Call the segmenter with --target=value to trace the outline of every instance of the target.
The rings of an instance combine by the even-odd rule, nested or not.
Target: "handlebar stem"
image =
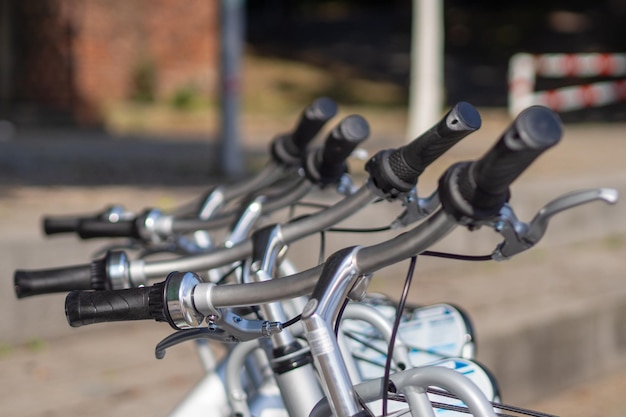
[[[333,330],[340,307],[359,276],[356,261],[356,255],[358,247],[344,249],[331,256],[325,264],[320,279],[302,313],[302,321],[307,340],[318,371],[324,383],[323,388],[331,406],[333,416],[342,417],[352,417],[361,411],[346,365],[342,358],[339,346]]]

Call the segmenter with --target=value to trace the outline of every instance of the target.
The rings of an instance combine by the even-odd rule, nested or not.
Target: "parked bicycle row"
[[[313,143],[337,112],[336,102],[322,97],[305,109],[292,132],[279,135],[271,142],[268,163],[256,176],[236,183],[215,185],[196,200],[167,211],[152,207],[135,214],[116,204],[94,214],[45,218],[43,224],[45,234],[73,233],[83,239],[107,239],[101,254],[83,264],[51,269],[15,271],[14,281],[17,298],[60,292],[66,293],[65,310],[68,323],[74,327],[110,321],[153,320],[169,324],[175,332],[154,347],[157,359],[179,343],[194,342],[204,358],[205,377],[171,415],[259,416],[272,414],[293,416],[386,414],[407,408],[415,415],[454,414],[467,411],[480,417],[509,412],[540,414],[502,404],[495,376],[475,359],[475,341],[470,317],[458,306],[445,303],[423,306],[407,306],[406,297],[418,256],[434,256],[465,261],[503,261],[536,245],[547,230],[551,218],[558,213],[592,201],[617,202],[617,191],[604,188],[575,191],[547,203],[530,222],[520,221],[510,203],[511,185],[539,156],[559,142],[563,131],[557,114],[539,105],[523,110],[486,153],[475,160],[455,163],[440,176],[436,191],[425,197],[419,193],[419,177],[439,156],[481,127],[481,116],[473,106],[462,101],[449,110],[436,125],[405,146],[379,151],[364,164],[367,177],[359,185],[349,172],[346,159],[369,136],[369,123],[359,115],[349,115],[331,128],[320,147]],[[489,227],[502,236],[501,244],[482,256],[435,252],[431,247],[459,226],[472,230]],[[368,285],[380,269],[409,260],[409,268],[400,300],[368,292]],[[338,224],[374,204],[383,204],[396,214],[394,221],[384,227],[342,228]],[[396,236],[365,246],[356,237],[353,244],[326,257],[324,246],[330,232],[374,234],[382,230],[398,231]],[[298,269],[290,260],[289,245],[316,234],[320,234],[319,263]],[[315,190],[335,194],[338,202],[327,206],[305,200]],[[215,358],[207,340],[229,346],[224,357]],[[307,213],[294,217],[293,207],[307,207]]]

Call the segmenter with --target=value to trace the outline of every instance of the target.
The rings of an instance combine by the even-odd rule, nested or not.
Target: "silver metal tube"
[[[341,200],[330,208],[321,211],[313,215],[301,219],[296,222],[290,223],[283,226],[282,231],[284,240],[287,244],[304,237],[323,230],[352,215],[357,211],[361,209],[377,199],[377,198],[366,184],[353,194]]]
[[[373,307],[365,304],[361,304],[349,303],[342,316],[342,319],[349,319],[362,320],[373,326],[388,343],[390,341],[393,331],[393,325],[387,319],[382,316],[380,312]],[[398,338],[395,342],[393,357],[397,366],[405,365],[405,368],[410,366],[410,360],[408,354],[409,348]]]
[[[199,271],[213,268],[249,257],[252,251],[252,244],[250,240],[246,240],[230,248],[218,249],[209,253],[189,256],[172,260],[150,261],[131,261],[131,279],[142,279],[164,277],[171,271]],[[377,198],[366,184],[353,194],[327,209],[293,223],[286,224],[282,229],[283,237],[286,244],[327,228],[346,218]]]
[[[371,246],[360,248],[356,255],[356,264],[359,274],[365,274],[372,273],[379,269],[419,253],[423,251],[454,229],[457,223],[444,212],[440,210],[425,221],[412,230],[387,241]],[[246,305],[277,301],[302,295],[309,294],[314,287],[322,271],[323,265],[290,276],[268,282],[240,285],[220,286],[212,290],[211,299],[212,303],[215,308]],[[286,225],[283,229],[283,236],[285,236]],[[204,285],[199,284],[196,291]]]
[[[229,200],[237,196],[246,194],[252,190],[255,190],[261,187],[274,182],[282,177],[286,172],[284,168],[272,162],[270,162],[258,173],[253,177],[243,182],[224,186],[222,190],[225,194],[225,199]],[[196,199],[173,210],[171,214],[175,216],[193,216],[197,215],[198,206],[202,202]]]
[[[316,186],[304,178],[300,178],[296,184],[287,189],[282,189],[275,192],[268,192],[268,198],[263,210],[264,215],[289,206],[300,200]]]
[[[302,313],[302,321],[307,340],[318,371],[321,377],[323,388],[335,417],[350,417],[358,413],[361,408],[354,391],[347,367],[343,360],[333,328],[339,310],[350,289],[358,277],[358,272],[355,267],[355,254],[359,248],[351,248],[339,252],[326,263],[321,277],[310,299]]]
[[[435,411],[428,397],[425,389],[421,387],[407,386],[402,389],[402,392],[405,396],[410,409],[412,417],[435,417]]]
[[[230,248],[221,248],[205,254],[192,255],[171,260],[151,261],[142,261],[137,264],[142,266],[137,271],[133,269],[133,263],[138,261],[131,261],[131,278],[134,273],[141,274],[146,278],[155,278],[164,277],[172,271],[200,271],[217,267],[237,261],[248,257],[252,250],[252,244],[250,240],[246,240]]]
[[[256,305],[310,294],[318,281],[323,266],[319,266],[291,276],[264,282],[251,282],[243,284],[223,285],[218,286],[201,283],[194,288],[194,302],[198,311],[204,314],[212,314],[213,310],[218,308]],[[206,311],[202,310],[206,307]]]
[[[453,230],[457,226],[457,222],[445,212],[440,209],[412,230],[389,240],[368,247],[364,247],[357,253],[356,258],[357,267],[360,273],[365,274],[372,273],[379,269],[393,264],[417,254],[425,250],[441,239]]]
[[[325,396],[315,376],[316,374],[312,364],[307,364],[284,373],[275,375],[285,407],[290,417],[308,417],[313,407]]]
[[[396,387],[403,391],[405,387],[417,387],[423,390],[430,386],[437,386],[455,395],[464,402],[474,416],[481,417],[495,417],[493,407],[477,386],[469,379],[463,375],[449,368],[433,366],[413,368],[404,371],[391,374],[390,379]],[[365,402],[369,402],[381,399],[382,395],[382,378],[378,378],[355,385],[354,389]],[[330,406],[326,398],[316,405],[309,416],[313,417],[329,416]]]
[[[284,184],[277,190],[267,189],[267,197],[263,209],[262,214],[267,214],[288,206],[303,198],[314,186],[311,182],[301,177],[297,177],[286,186]],[[208,218],[193,219],[168,217],[170,222],[168,233],[183,233],[193,232],[197,230],[211,230],[223,228],[229,225],[236,220],[237,211],[231,211],[227,212],[219,211]],[[258,188],[246,194],[249,195],[258,190]],[[265,194],[258,194],[260,196]]]
[[[231,350],[227,364],[225,375],[225,383],[231,409],[234,415],[240,415],[243,417],[250,417],[251,415],[247,401],[247,394],[241,383],[241,372],[244,367],[246,359],[254,350],[260,348],[257,340],[239,343],[236,347]]]
[[[281,179],[289,172],[283,166],[277,165],[274,163],[270,163],[252,178],[243,182],[225,186],[223,190],[225,202],[230,201],[238,197],[249,194],[269,185]]]

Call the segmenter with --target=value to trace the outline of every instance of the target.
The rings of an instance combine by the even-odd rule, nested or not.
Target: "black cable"
[[[407,299],[416,263],[417,256],[411,257],[410,263],[402,293],[399,302],[389,343],[383,378],[382,413],[383,417],[387,415],[388,401],[388,388],[390,377],[391,362],[395,343],[400,324],[403,309]]]
[[[344,330],[344,335],[350,339],[351,339],[368,348],[380,354],[381,355],[385,355],[386,351],[378,347],[371,343],[367,340],[354,334],[353,332]],[[379,340],[381,339],[377,339],[375,340]],[[353,355],[354,357],[354,352]]]
[[[234,273],[237,269],[241,268],[242,264],[242,262],[240,262],[238,263],[225,273],[217,280],[215,284],[222,284],[226,279],[227,278]]]
[[[325,209],[326,209],[332,206],[330,205],[317,203],[309,202],[297,202],[292,205],[294,206],[299,206],[312,208]]]
[[[322,231],[320,231],[320,248],[318,260],[318,265],[320,265],[324,263],[325,257],[325,250],[326,244],[325,233],[322,229]]]
[[[384,227],[372,228],[362,228],[364,229],[356,228],[329,228],[328,231],[331,232],[354,233],[370,233],[381,232],[391,230],[391,226],[382,226]]]
[[[448,259],[460,260],[471,261],[488,261],[493,259],[492,255],[480,255],[476,256],[472,255],[464,255],[448,253],[444,252],[432,251],[423,251],[421,255],[434,257],[438,257]]]
[[[282,322],[282,327],[285,328],[290,326],[301,320],[301,314],[299,314],[291,319],[283,323]]]
[[[335,338],[337,338],[338,337],[339,329],[342,317],[346,307],[349,303],[349,299],[346,297],[339,311],[335,325],[334,334],[335,332]]]

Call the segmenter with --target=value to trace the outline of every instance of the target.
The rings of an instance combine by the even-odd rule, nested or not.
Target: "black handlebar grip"
[[[336,115],[338,110],[336,102],[327,97],[322,97],[317,99],[306,108],[303,112],[295,130],[291,136],[290,140],[287,141],[286,146],[292,155],[302,155],[308,145],[322,128],[324,124]]]
[[[495,145],[480,159],[474,162],[470,168],[470,173],[478,191],[486,194],[495,195],[505,193],[510,185],[539,155],[549,148],[557,144],[561,138],[562,132],[562,126],[559,116],[549,108],[541,106],[532,106],[521,112],[503,134]]]
[[[481,118],[475,107],[466,102],[459,102],[436,124],[410,143],[397,149],[391,150],[384,150],[378,153],[368,161],[365,168],[369,173],[373,184],[380,193],[387,198],[394,198],[398,195],[409,191],[415,187],[419,177],[428,165],[463,138],[481,127]]]
[[[326,122],[336,115],[337,111],[337,104],[332,100],[326,97],[320,97],[312,103],[304,110],[296,127],[292,133],[280,135],[272,142],[271,149],[271,155],[278,164],[289,166],[300,166],[306,151],[307,145],[312,141],[322,128]]]
[[[390,163],[392,167],[399,165],[408,165],[413,172],[411,176],[420,175],[426,167],[463,138],[481,128],[481,116],[474,106],[466,102],[459,102],[436,124],[417,138],[407,145],[400,148],[390,154]],[[405,169],[398,167],[395,174],[400,176]]]
[[[68,294],[65,301],[65,311],[67,320],[71,327],[76,327],[97,323],[117,321],[143,320],[152,319],[150,300],[150,293],[154,287],[140,287],[120,290],[98,291],[73,291]]]
[[[115,222],[111,222],[107,220],[93,219],[83,219],[79,222],[78,229],[78,234],[82,239],[101,238],[110,238],[121,237],[140,238],[139,232],[136,224],[137,220],[122,220]]]
[[[339,166],[342,167],[346,160],[358,145],[368,138],[370,131],[369,123],[361,116],[357,115],[350,115],[343,119],[330,133],[326,139],[322,152],[320,171],[327,169],[332,171],[333,167]]]
[[[94,268],[103,267],[104,260],[98,260],[90,264],[73,266],[43,270],[17,270],[14,274],[14,287],[17,298],[22,298],[35,295],[62,292],[68,292],[74,290],[83,290],[100,289],[95,287],[101,286],[93,276]]]
[[[497,214],[509,198],[509,186],[541,153],[558,143],[562,134],[561,122],[557,114],[548,108],[540,106],[533,106],[523,110],[501,136],[496,144],[480,159],[472,162],[460,162],[450,167],[440,179],[438,191],[443,208],[456,219],[467,221],[488,219]]]
[[[346,160],[356,147],[366,139],[370,133],[370,128],[368,123],[362,116],[356,115],[350,115],[343,119],[329,134],[326,139],[322,149],[308,155],[305,165],[305,169],[308,177],[315,183],[328,184],[336,182],[346,170]]]
[[[65,233],[74,233],[78,230],[80,222],[85,219],[91,219],[96,220],[98,216],[47,216],[43,218],[43,230],[46,235],[49,235]]]

